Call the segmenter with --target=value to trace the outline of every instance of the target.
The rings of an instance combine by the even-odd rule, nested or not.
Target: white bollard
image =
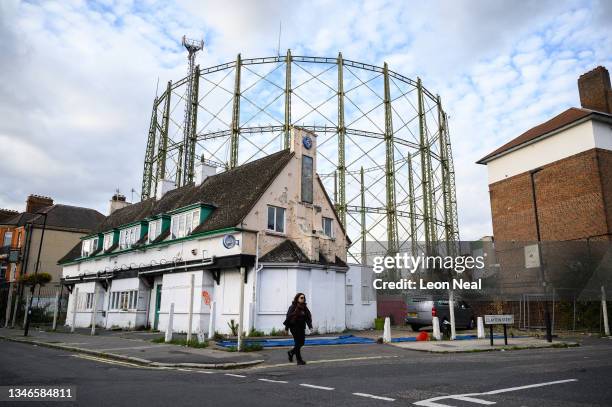
[[[610,336],[610,331],[607,308],[606,295],[605,287],[602,284],[601,289],[601,295],[602,313],[604,325],[604,333],[606,336]]]
[[[79,296],[79,288],[75,286],[74,290],[74,294],[72,308],[72,323],[70,331],[72,333],[76,332],[75,331],[76,319],[77,307]]]
[[[441,335],[439,319],[438,317],[433,317],[432,320],[433,334],[432,332],[433,337],[437,340],[441,340]]]
[[[216,302],[212,300],[210,307],[209,321],[209,325],[208,338],[211,339],[214,337],[215,329],[215,320],[216,306]]]
[[[174,307],[174,303],[171,303],[169,312],[168,317],[167,326],[165,334],[165,342],[169,342],[172,340],[173,332],[173,327]]]
[[[53,317],[52,331],[56,331],[57,326],[57,322],[59,310],[60,302],[60,289],[57,289],[56,295],[55,298],[55,307]]]
[[[477,337],[478,339],[482,339],[485,338],[485,333],[483,317],[478,317],[477,320]]]
[[[190,278],[189,297],[188,319],[187,328],[187,342],[190,342],[192,338],[192,329],[193,313],[194,291],[194,274],[191,274]]]
[[[391,331],[390,318],[386,316],[384,324],[383,343],[390,343],[391,341]]]

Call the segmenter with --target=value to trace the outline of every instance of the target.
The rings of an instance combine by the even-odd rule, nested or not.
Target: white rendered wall
[[[360,330],[373,328],[375,319],[377,315],[376,294],[371,282],[372,268],[368,266],[364,267],[354,264],[348,266],[350,267],[346,274],[346,284],[351,287],[352,295],[352,304],[346,304],[346,323],[348,329]],[[370,291],[370,298],[362,298],[362,286],[364,283]]]
[[[517,175],[590,149],[597,148],[612,150],[612,130],[609,124],[589,120],[534,143],[527,145],[493,160],[487,163],[488,177],[489,184]]]

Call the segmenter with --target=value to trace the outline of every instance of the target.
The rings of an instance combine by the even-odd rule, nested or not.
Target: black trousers
[[[294,340],[294,347],[291,351],[296,357],[298,361],[302,360],[301,353],[301,347],[304,346],[305,340],[305,328],[291,326],[290,330]]]

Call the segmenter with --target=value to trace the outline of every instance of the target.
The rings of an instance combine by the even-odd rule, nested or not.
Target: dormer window
[[[187,211],[173,215],[171,219],[171,229],[172,239],[181,238],[186,236],[190,234],[200,223],[200,208],[189,211]]]
[[[89,239],[83,240],[82,245],[82,254],[81,252],[82,257],[87,257],[92,253],[98,248],[98,237],[97,237]]]
[[[140,235],[141,227],[140,225],[136,225],[125,229],[120,230],[119,241],[119,249],[125,249],[129,248],[140,239]]]
[[[108,233],[104,235],[103,248],[104,250],[108,250],[113,244],[113,241],[114,233]]]
[[[161,219],[157,219],[149,222],[148,233],[148,242],[150,243],[154,241],[161,234],[162,230],[162,221]]]

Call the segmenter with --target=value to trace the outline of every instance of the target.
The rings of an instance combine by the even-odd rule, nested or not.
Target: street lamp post
[[[36,265],[34,274],[34,278],[30,290],[30,294],[28,304],[27,302],[26,317],[24,327],[24,336],[28,335],[30,321],[31,319],[31,311],[33,298],[35,291],[36,279],[38,272],[40,263],[40,259],[42,248],[43,241],[46,228],[47,218],[47,212],[46,210],[41,214],[44,215],[44,219],[38,251]]]
[[[534,178],[535,174],[541,170],[541,168],[537,168],[537,169],[530,171],[533,204],[534,208],[537,237],[538,253],[540,264],[541,278],[545,296],[545,320],[546,336],[547,342],[552,342],[552,330],[550,310],[547,297],[548,291],[548,286],[546,279],[544,268],[544,262],[542,257],[541,242],[541,237],[539,221],[539,216],[536,195],[535,179]]]

